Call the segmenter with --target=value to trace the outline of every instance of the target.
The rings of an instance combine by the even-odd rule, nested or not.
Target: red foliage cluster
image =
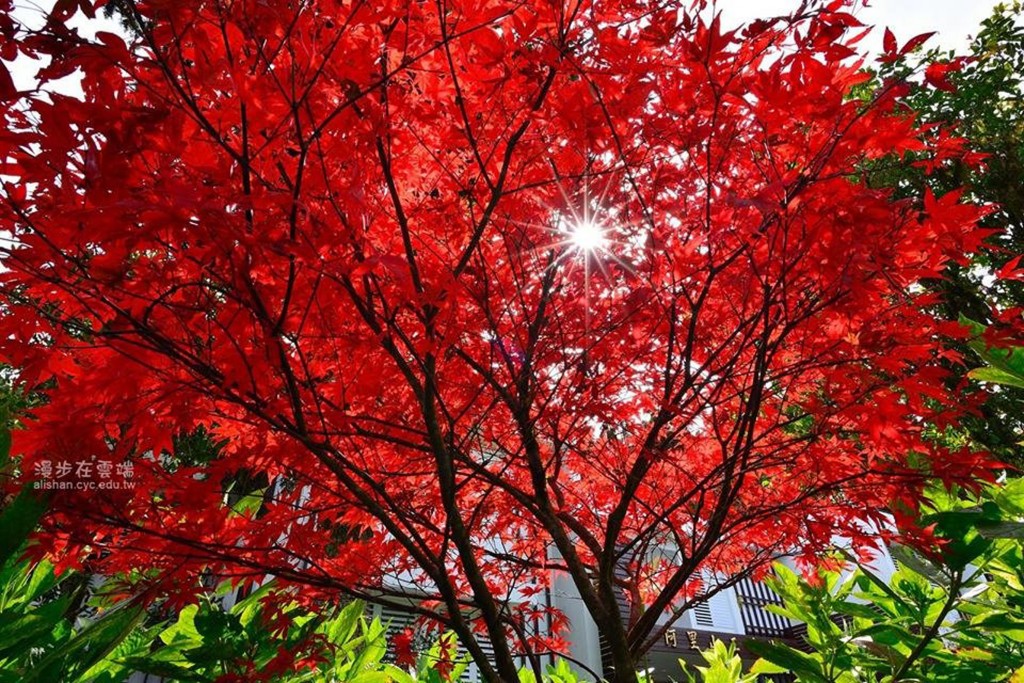
[[[727,575],[751,571],[781,552],[813,552],[839,533],[859,543],[882,509],[915,496],[923,471],[967,481],[987,466],[976,453],[948,453],[921,438],[925,421],[956,419],[936,323],[924,311],[920,283],[979,246],[978,209],[951,193],[916,207],[862,181],[863,168],[912,153],[934,167],[960,154],[958,141],[922,130],[887,86],[865,100],[852,94],[868,77],[851,57],[859,24],[841,0],[728,31],[704,9],[644,1],[364,0],[144,0],[126,3],[140,36],[81,38],[58,13],[36,32],[5,22],[0,53],[46,57],[42,82],[81,73],[83,97],[4,89],[2,229],[6,232],[1,329],[6,359],[50,398],[17,442],[29,478],[38,462],[106,458],[133,463],[137,487],[59,495],[50,547],[69,563],[87,557],[100,572],[145,566],[149,577],[188,582],[203,568],[238,576],[272,573],[325,590],[377,595],[412,580],[437,601],[431,609],[471,642],[462,604],[473,604],[495,642],[505,629],[527,640],[508,605],[548,581],[552,567],[568,572],[609,641],[640,653],[657,631],[657,616],[690,595],[702,567]],[[275,482],[259,513],[231,511],[223,488],[244,473]],[[216,458],[197,461],[175,454],[170,435],[203,427],[225,444]],[[584,220],[605,230],[602,245],[585,251],[571,242],[572,227]],[[634,614],[617,632],[614,595],[629,595]]]

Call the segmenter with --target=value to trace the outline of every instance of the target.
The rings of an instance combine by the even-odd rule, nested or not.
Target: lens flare
[[[591,220],[582,220],[571,226],[569,233],[569,240],[579,251],[590,252],[605,248],[608,242],[604,229],[598,222]]]

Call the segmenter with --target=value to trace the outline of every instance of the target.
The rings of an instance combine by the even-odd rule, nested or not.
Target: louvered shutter
[[[385,633],[389,643],[393,642],[393,637],[411,627],[415,627],[416,615],[410,611],[382,605],[375,604],[370,606],[370,612],[372,616],[378,618],[386,628]],[[414,638],[413,648],[417,651],[429,645],[425,637],[421,638]],[[389,646],[383,659],[393,664],[395,656],[394,649]]]
[[[478,667],[476,663],[471,661],[469,665],[460,680],[464,683],[483,683],[483,679],[480,675]],[[493,645],[489,640],[478,636],[478,642],[481,647],[487,654],[489,659],[493,661]],[[463,656],[466,652],[460,645],[459,654]]]
[[[735,590],[730,587],[716,593],[706,601],[697,605],[688,612],[689,621],[692,628],[727,633],[741,634],[745,633],[739,612],[739,606],[737,602]],[[713,587],[713,580],[708,583]]]
[[[372,614],[380,619],[387,627],[387,635],[389,639],[394,635],[416,625],[416,615],[408,611],[389,606],[373,605]],[[415,636],[413,645],[415,650],[419,652],[427,650],[435,643],[437,636],[436,632],[424,633]],[[464,683],[484,683],[484,679],[480,675],[477,664],[471,661],[460,679]],[[493,657],[493,646],[488,639],[478,636],[478,643],[489,657]],[[460,644],[456,652],[459,657],[466,656],[468,652]],[[393,661],[393,652],[390,647],[385,658],[389,661]]]

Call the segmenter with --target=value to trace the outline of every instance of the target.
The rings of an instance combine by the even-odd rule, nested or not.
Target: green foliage
[[[285,681],[292,683],[303,681],[333,681],[351,683],[412,683],[416,681],[407,672],[384,661],[386,650],[385,626],[377,619],[366,619],[364,603],[352,602],[342,607],[313,611],[287,599],[287,592],[270,582],[230,608],[223,608],[219,599],[212,597],[182,609],[176,621],[159,634],[160,647],[147,656],[130,658],[127,662],[137,670],[180,681]]]
[[[986,365],[973,370],[968,374],[973,378],[980,381],[1011,387],[1024,388],[1024,346],[994,347],[988,345],[983,338],[988,327],[962,316],[960,322],[971,329],[973,338],[969,345],[977,354]]]
[[[159,633],[151,652],[126,658],[124,663],[139,671],[157,675],[171,681],[220,683],[270,681],[277,683],[443,683],[460,680],[471,660],[459,651],[454,634],[441,634],[428,649],[418,655],[415,668],[408,670],[387,662],[387,625],[375,618],[366,618],[366,604],[356,600],[341,606],[308,608],[287,599],[288,592],[272,581],[226,610],[216,595],[180,610],[176,621]],[[563,659],[546,667],[542,683],[582,683],[580,679]],[[519,672],[519,683],[538,683],[535,674],[526,668]]]
[[[887,583],[864,564],[847,573],[820,571],[816,582],[805,581],[785,567],[778,567],[773,587],[785,602],[777,613],[807,623],[808,653],[779,642],[751,643],[751,648],[762,658],[753,670],[762,673],[790,671],[803,683],[839,683],[917,681],[960,683],[993,683],[1010,680],[1024,667],[1024,536],[1024,480],[1015,480],[974,495],[958,490],[933,489],[918,521],[936,534],[937,550],[926,554],[901,545],[892,549],[900,567]]]
[[[548,666],[546,670],[546,681],[549,683],[578,683],[579,679],[565,660],[559,660],[553,664]]]
[[[142,649],[146,640],[137,629],[145,613],[139,605],[130,601],[111,606],[98,602],[90,606],[99,610],[81,625],[78,595],[86,586],[70,575],[56,576],[52,565],[46,561],[33,562],[23,557],[31,536],[46,508],[44,501],[26,489],[6,505],[0,513],[0,682],[73,683],[77,682],[118,683],[131,671],[119,664],[111,655],[123,656]],[[5,437],[0,443],[0,461],[7,461],[10,439]]]
[[[468,655],[458,653],[458,642],[453,633],[444,633],[434,642],[429,649],[418,657],[415,680],[419,683],[443,683],[447,681],[458,681],[467,669],[471,661]]]
[[[587,683],[588,679],[583,679],[574,671],[566,660],[562,659],[558,659],[552,664],[546,666],[540,683]],[[532,670],[525,668],[519,671],[519,683],[537,683],[537,678]],[[640,683],[645,683],[647,679],[645,673],[641,672],[637,674]]]
[[[1024,98],[1021,94],[1024,81],[1024,10],[1020,0],[995,6],[992,15],[983,22],[966,55],[936,50],[915,52],[881,68],[876,81],[864,88],[863,96],[884,83],[905,82],[911,87],[902,100],[926,122],[940,124],[965,139],[970,150],[984,156],[984,164],[975,166],[954,162],[925,173],[915,158],[896,159],[872,167],[867,174],[874,185],[892,188],[898,195],[923,201],[926,188],[938,195],[965,185],[968,197],[994,207],[984,226],[993,229],[987,248],[966,265],[949,265],[945,279],[928,285],[943,296],[937,311],[950,321],[963,317],[986,324],[995,322],[1001,312],[1024,307],[1024,282],[1011,278],[996,278],[991,276],[1024,250],[1024,196],[1020,183],[1024,173]],[[1004,370],[990,365],[970,372],[970,379],[986,384],[999,383],[1002,389],[991,392],[979,415],[965,418],[966,436],[1015,466],[1024,465],[1024,452],[1019,443],[1024,432],[1024,387]],[[981,364],[960,344],[954,344],[972,368]],[[934,77],[962,57],[969,58],[944,76]],[[950,367],[960,375],[965,371],[956,364]]]
[[[694,667],[698,671],[699,677],[689,672],[687,665],[684,660],[679,660],[680,665],[683,669],[689,683],[756,683],[759,671],[743,674],[743,663],[734,644],[725,645],[722,641],[715,639],[710,647],[700,652],[707,665]]]
[[[787,671],[797,675],[798,680],[819,683],[827,681],[838,683],[856,680],[848,674],[853,666],[853,645],[844,630],[831,618],[848,603],[852,589],[851,581],[842,581],[840,574],[823,572],[819,575],[820,581],[813,583],[805,581],[787,567],[778,564],[772,587],[784,601],[784,607],[771,609],[788,618],[805,623],[807,627],[807,640],[813,651],[806,653],[788,645],[774,642],[750,641],[748,648],[763,659],[755,665],[754,671],[761,673],[775,673]]]

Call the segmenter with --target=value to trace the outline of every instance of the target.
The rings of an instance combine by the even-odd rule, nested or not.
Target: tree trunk
[[[638,683],[637,670],[637,664],[629,648],[625,626],[615,603],[608,616],[597,624],[603,648],[607,654],[605,658],[606,667],[610,667],[605,671],[605,679],[610,683]]]
[[[611,683],[638,683],[637,667],[632,657],[626,652],[620,655],[614,651],[610,652],[611,669],[605,671],[604,679]]]

